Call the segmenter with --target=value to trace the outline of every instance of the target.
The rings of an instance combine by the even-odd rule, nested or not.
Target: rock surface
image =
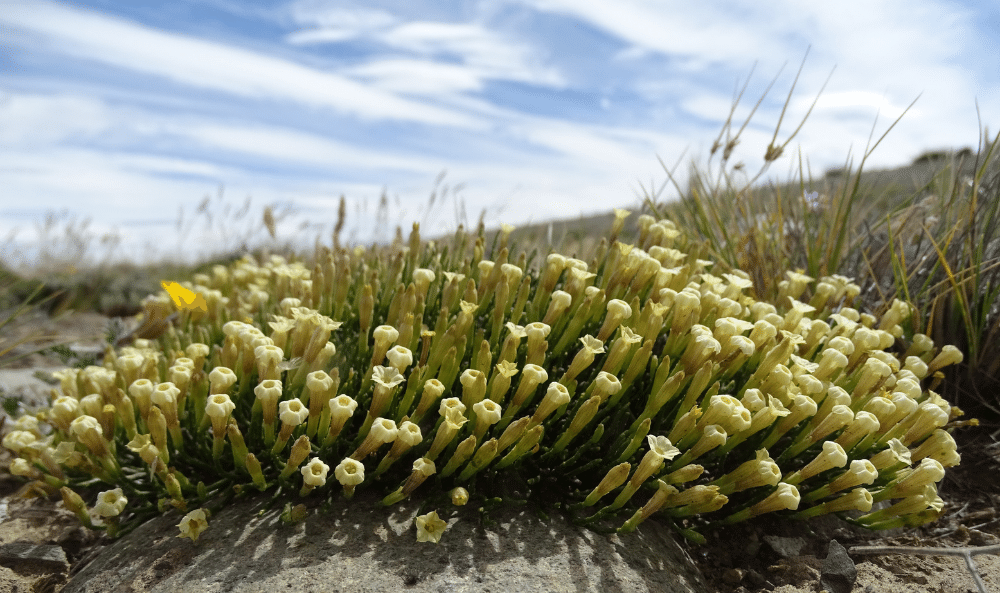
[[[489,514],[494,523],[483,528],[476,508],[438,506],[438,514],[450,524],[439,543],[417,542],[413,518],[435,508],[419,509],[419,502],[406,501],[390,508],[378,506],[378,499],[360,494],[349,504],[340,500],[324,513],[313,510],[304,522],[290,526],[280,522],[278,508],[260,515],[264,501],[247,501],[228,506],[209,520],[210,525],[196,543],[177,537],[180,514],[176,512],[154,519],[102,550],[64,589],[65,593],[156,592],[231,592],[300,591],[360,593],[403,590],[415,592],[618,592],[699,593],[710,589],[668,527],[649,520],[634,534],[605,536],[577,527],[555,512],[546,522],[528,507],[503,506]]]

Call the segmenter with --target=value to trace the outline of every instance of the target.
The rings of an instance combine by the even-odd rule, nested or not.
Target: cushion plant
[[[422,243],[416,224],[407,245],[352,249],[318,247],[310,265],[273,256],[222,265],[181,285],[201,298],[189,302],[163,292],[144,302],[145,328],[159,334],[106,352],[102,366],[63,370],[49,408],[19,419],[2,443],[18,456],[10,470],[49,491],[61,491],[65,504],[87,525],[118,535],[158,513],[181,511],[180,534],[193,540],[207,527],[211,508],[258,490],[304,504],[285,514],[295,520],[335,496],[351,497],[358,488],[382,488],[386,505],[417,495],[434,504],[520,499],[545,500],[594,530],[609,524],[626,533],[654,514],[670,521],[685,535],[698,540],[700,530],[774,512],[798,520],[834,512],[869,529],[920,525],[943,512],[934,484],[960,460],[946,425],[961,413],[933,391],[943,366],[962,360],[952,346],[937,350],[925,335],[908,333],[910,306],[898,300],[880,319],[852,308],[860,288],[843,275],[815,279],[789,270],[774,304],[748,297],[749,276],[739,271],[718,275],[672,222],[641,215],[635,245],[618,241],[627,212],[617,210],[611,234],[584,260],[550,252],[540,261],[513,248],[506,225],[488,252],[486,236],[458,232],[450,243]],[[445,526],[434,511],[415,519],[419,541],[438,541]]]

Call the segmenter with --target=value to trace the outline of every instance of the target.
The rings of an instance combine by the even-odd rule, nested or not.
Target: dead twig
[[[980,593],[989,593],[987,590],[972,556],[980,554],[995,554],[1000,553],[1000,544],[984,546],[954,548],[938,547],[880,546],[855,546],[849,549],[849,553],[865,555],[901,554],[936,556],[961,556],[965,561],[967,567]]]

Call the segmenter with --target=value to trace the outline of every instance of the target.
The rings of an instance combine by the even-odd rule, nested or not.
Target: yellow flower
[[[181,534],[177,537],[188,538],[195,542],[203,531],[204,532],[208,526],[208,515],[205,509],[197,509],[188,513],[181,521],[178,525]]]
[[[101,517],[113,517],[119,515],[124,509],[129,500],[124,496],[121,487],[116,489],[102,492],[98,496],[98,501],[93,510]]]
[[[327,477],[330,467],[318,458],[314,458],[307,464],[301,467],[300,471],[303,476],[303,480],[306,485],[312,487],[320,487],[325,485]]]
[[[296,426],[304,422],[308,417],[308,408],[304,406],[298,398],[279,402],[279,417],[283,424],[292,426]]]
[[[423,542],[432,541],[437,544],[448,524],[439,518],[435,510],[429,513],[415,518],[415,522],[417,529],[417,542]]]
[[[342,485],[347,486],[355,486],[362,483],[365,478],[364,465],[360,462],[351,458],[344,458],[335,469],[335,476]]]

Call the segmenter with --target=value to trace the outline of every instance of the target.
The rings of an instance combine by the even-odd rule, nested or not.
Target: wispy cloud
[[[476,128],[482,125],[466,115],[408,100],[356,82],[345,77],[256,51],[181,35],[162,32],[149,27],[52,3],[32,1],[0,16],[0,22],[35,35],[38,43],[49,43],[65,56],[86,59],[125,70],[164,78],[177,84],[226,93],[240,97],[286,101],[318,108],[329,108],[363,118],[404,120],[430,124]]]
[[[870,159],[870,166],[894,166],[908,161],[927,148],[975,144],[978,133],[975,100],[987,126],[1000,117],[1000,57],[987,49],[997,35],[987,26],[997,9],[985,2],[952,3],[935,0],[823,3],[737,1],[665,4],[652,0],[463,0],[458,2],[277,0],[250,5],[229,0],[184,3],[185,11],[157,11],[135,4],[19,0],[0,9],[0,144],[0,233],[48,210],[66,208],[95,219],[94,228],[118,228],[138,241],[170,229],[168,224],[131,228],[127,220],[170,220],[222,186],[227,194],[296,205],[311,230],[334,221],[338,195],[348,195],[351,232],[361,240],[383,235],[373,211],[383,190],[391,197],[395,224],[406,226],[405,216],[422,218],[431,234],[474,220],[485,210],[489,222],[524,222],[600,211],[634,202],[636,192],[664,180],[657,157],[671,164],[682,154],[702,159],[729,112],[736,90],[753,68],[755,72],[735,118],[741,122],[773,76],[782,73],[747,129],[733,157],[753,169],[760,166],[800,59],[810,53],[777,137],[782,142],[804,116],[833,67],[837,69],[793,145],[772,172],[785,176],[799,148],[816,173],[861,152],[871,133],[880,134],[917,96],[921,97]],[[445,169],[448,182],[462,187],[430,211],[426,202],[435,178]]]

